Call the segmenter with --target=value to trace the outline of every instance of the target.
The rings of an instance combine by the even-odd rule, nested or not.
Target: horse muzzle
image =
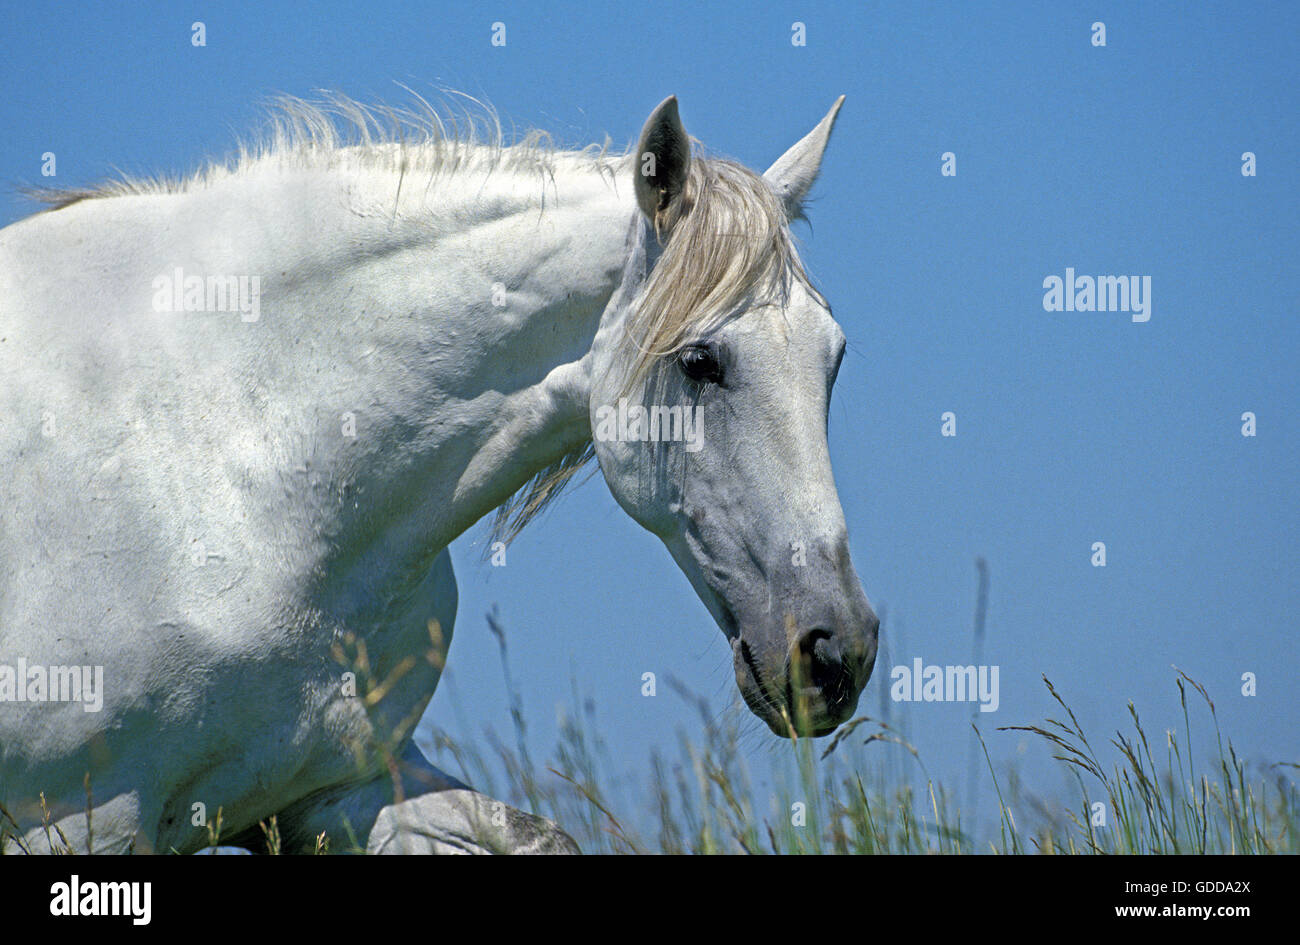
[[[751,644],[741,632],[732,639],[733,661],[739,690],[752,711],[779,737],[828,735],[851,717],[873,669],[877,647],[879,620],[870,609],[850,623],[800,629],[787,626],[781,636],[789,645],[778,647]]]

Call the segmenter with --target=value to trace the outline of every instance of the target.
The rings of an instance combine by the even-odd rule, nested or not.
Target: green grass
[[[1220,731],[1215,703],[1199,683],[1177,670],[1183,734],[1169,728],[1154,752],[1135,705],[1128,703],[1131,727],[1098,746],[1086,735],[1070,706],[1045,676],[1043,682],[1064,715],[1036,725],[1002,727],[989,738],[1019,731],[1034,734],[1068,775],[1074,797],[1048,800],[1027,792],[1014,769],[998,777],[978,728],[972,733],[983,753],[982,787],[997,800],[997,834],[980,839],[963,819],[956,793],[931,779],[917,750],[890,724],[864,715],[852,719],[821,747],[806,739],[780,743],[791,775],[773,797],[758,797],[746,766],[738,720],[715,713],[705,701],[677,686],[677,694],[698,708],[700,738],[680,735],[675,765],[657,753],[650,756],[640,789],[622,786],[596,721],[594,706],[575,691],[571,704],[550,757],[539,762],[529,754],[523,706],[512,696],[513,747],[489,732],[489,755],[458,744],[441,731],[434,731],[434,762],[459,773],[480,791],[556,821],[588,853],[972,853],[1187,854],[1300,852],[1300,802],[1292,763],[1252,771]],[[1218,755],[1196,761],[1191,750],[1193,718],[1211,725]],[[492,617],[490,623],[506,661],[505,635]],[[1095,823],[1098,803],[1106,825]]]
[[[982,734],[972,725],[972,738],[984,757],[978,787],[996,801],[996,829],[990,833],[964,821],[958,793],[935,781],[904,732],[865,715],[854,718],[820,746],[808,739],[784,741],[764,736],[765,749],[778,752],[776,769],[786,775],[774,793],[756,791],[747,769],[739,715],[715,712],[706,701],[674,684],[675,693],[698,710],[698,735],[680,734],[674,760],[653,752],[639,778],[629,785],[611,758],[591,701],[575,690],[549,757],[536,759],[528,746],[526,715],[510,676],[505,632],[493,616],[488,626],[498,639],[510,709],[513,745],[488,730],[487,754],[433,730],[433,762],[487,795],[556,821],[588,853],[947,853],[1207,854],[1226,853],[1300,853],[1300,801],[1292,762],[1252,769],[1221,732],[1214,700],[1203,686],[1179,670],[1174,680],[1181,704],[1181,733],[1170,727],[1153,748],[1136,707],[1128,703],[1131,726],[1099,744],[1088,737],[1066,700],[1046,677],[1042,680],[1061,712],[1037,725],[1004,726],[988,737],[1023,731],[1036,737],[1066,774],[1074,796],[1050,799],[1027,792],[1015,767],[996,772]],[[355,671],[367,708],[377,707],[395,679],[375,680],[362,647],[339,658]],[[390,739],[370,745],[371,769],[397,771],[396,753],[418,719],[403,719]],[[1195,760],[1191,748],[1194,721],[1214,736],[1215,754]],[[321,837],[308,852],[361,849],[356,837]],[[275,817],[260,825],[266,853],[282,852]],[[46,841],[55,852],[75,852],[46,817]],[[0,805],[0,835],[21,836],[12,817]],[[221,844],[221,809],[207,828],[212,847]],[[1105,815],[1105,826],[1094,822],[1098,803]],[[431,626],[431,640],[439,653],[437,627]],[[87,779],[87,809],[93,804]]]

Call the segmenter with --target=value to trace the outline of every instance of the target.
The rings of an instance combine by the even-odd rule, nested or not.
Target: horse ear
[[[802,203],[817,176],[829,138],[844,99],[842,94],[832,106],[827,114],[812,131],[792,147],[765,172],[764,178],[784,203],[788,218],[794,219],[802,215]]]
[[[669,96],[655,108],[642,130],[636,151],[635,190],[637,201],[642,211],[658,228],[665,210],[682,191],[687,179],[690,162],[690,142],[679,116],[676,96]]]

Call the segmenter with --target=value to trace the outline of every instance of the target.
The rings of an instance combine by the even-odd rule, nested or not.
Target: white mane
[[[337,93],[323,93],[316,102],[292,96],[277,96],[270,105],[265,129],[253,139],[240,142],[236,151],[225,160],[212,160],[189,175],[122,176],[85,187],[64,188],[28,187],[24,193],[56,210],[82,200],[132,195],[185,193],[272,163],[285,167],[369,170],[427,174],[427,181],[462,173],[490,173],[500,170],[536,174],[545,180],[554,174],[558,160],[568,158],[601,174],[612,175],[623,155],[609,153],[610,139],[572,152],[557,148],[548,132],[532,129],[510,141],[493,106],[462,93],[447,91],[440,108],[408,89],[413,101],[408,107],[363,104]]]

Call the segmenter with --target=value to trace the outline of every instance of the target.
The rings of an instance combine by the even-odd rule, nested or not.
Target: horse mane
[[[593,170],[610,175],[620,155],[608,155],[610,140],[572,152],[560,150],[546,131],[534,129],[508,136],[493,106],[465,93],[443,89],[436,106],[408,87],[411,103],[401,107],[365,104],[340,93],[319,92],[316,100],[281,94],[268,101],[263,129],[252,138],[240,140],[236,151],[224,159],[210,160],[191,175],[117,176],[92,185],[68,188],[33,186],[19,188],[24,195],[45,205],[50,212],[85,200],[123,196],[185,193],[250,170],[265,161],[306,168],[332,168],[347,162],[358,168],[428,173],[434,177],[466,172],[517,171],[553,175],[557,154],[586,158]]]
[[[509,140],[494,107],[467,94],[443,89],[438,108],[407,87],[413,103],[405,107],[364,104],[341,94],[321,92],[315,101],[286,95],[271,99],[265,129],[225,160],[212,160],[188,176],[120,176],[91,186],[70,188],[28,187],[22,191],[52,212],[86,200],[124,196],[184,193],[242,173],[267,160],[307,168],[334,168],[350,161],[354,167],[429,174],[431,180],[456,173],[507,171],[536,173],[544,180],[554,175],[557,155],[585,158],[589,167],[613,180],[616,164],[628,160],[628,153],[609,155],[609,138],[575,152],[559,150],[548,133],[535,129]],[[664,248],[629,317],[629,344],[636,345],[626,389],[646,379],[653,367],[760,295],[783,302],[795,280],[819,297],[799,259],[783,203],[760,175],[736,162],[699,154],[699,142],[692,139],[693,156],[683,191],[656,221],[656,234]],[[508,543],[546,508],[596,455],[590,442],[543,469],[496,509],[490,539]]]

